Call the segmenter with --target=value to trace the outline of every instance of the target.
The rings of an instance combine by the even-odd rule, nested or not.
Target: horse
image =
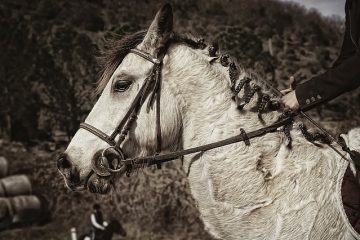
[[[109,222],[109,224],[104,228],[106,229],[99,234],[100,235],[95,235],[94,239],[92,239],[92,234],[84,234],[79,236],[78,240],[102,240],[111,240],[114,234],[118,234],[123,237],[127,236],[126,232],[118,220],[114,219]]]
[[[253,73],[239,67],[227,55],[218,56],[216,47],[208,45],[203,41],[179,36],[174,32],[172,8],[167,4],[160,9],[147,30],[128,35],[111,43],[103,58],[103,70],[97,90],[101,94],[82,127],[75,134],[64,153],[59,158],[57,164],[67,186],[73,190],[86,190],[106,194],[115,183],[115,179],[131,172],[129,168],[114,173],[120,159],[135,159],[142,156],[155,156],[213,143],[232,136],[253,131],[278,121],[283,114],[283,108],[278,108],[271,88]],[[359,237],[347,220],[342,205],[340,193],[342,178],[349,164],[324,144],[315,144],[304,138],[299,123],[302,119],[296,118],[293,125],[283,128],[286,134],[281,131],[274,131],[242,143],[238,142],[209,150],[182,156],[183,168],[187,175],[191,193],[195,201],[206,229],[217,239],[354,239]],[[105,165],[110,173],[98,168]],[[113,160],[106,162],[107,156]],[[105,160],[104,164],[96,163]]]

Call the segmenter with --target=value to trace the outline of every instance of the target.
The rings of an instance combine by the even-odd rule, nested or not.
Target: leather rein
[[[154,64],[151,72],[144,82],[125,115],[118,126],[110,136],[97,128],[85,122],[80,124],[80,128],[84,129],[98,137],[110,145],[104,149],[98,159],[93,159],[92,168],[97,175],[106,177],[118,173],[127,173],[128,176],[135,167],[144,167],[151,166],[156,164],[159,168],[161,163],[163,163],[178,159],[186,155],[205,152],[205,151],[236,143],[243,142],[247,145],[250,145],[250,139],[262,136],[268,133],[275,132],[281,127],[285,126],[293,122],[293,115],[288,116],[270,125],[251,132],[246,133],[243,129],[239,129],[239,134],[223,140],[195,147],[171,152],[164,154],[160,154],[162,149],[161,136],[160,107],[161,85],[161,71],[164,57],[166,50],[162,51],[159,58],[154,57],[147,53],[137,49],[131,49],[129,52],[141,57]],[[155,155],[150,156],[139,157],[131,158],[126,158],[121,146],[133,124],[136,122],[138,115],[146,99],[150,95],[147,108],[148,110],[156,100],[156,138],[157,142]],[[115,160],[111,161],[108,155],[116,155]],[[117,140],[114,139],[119,136]]]

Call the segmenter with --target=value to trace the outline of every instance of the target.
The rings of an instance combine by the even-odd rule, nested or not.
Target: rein
[[[155,164],[159,164],[171,161],[183,156],[199,152],[205,152],[205,151],[217,148],[236,143],[240,142],[244,142],[248,147],[250,144],[250,139],[262,136],[268,133],[276,132],[278,128],[283,126],[292,122],[292,117],[287,117],[289,118],[284,119],[266,127],[247,133],[241,128],[240,130],[240,134],[223,140],[208,144],[203,145],[196,147],[190,148],[183,150],[175,151],[167,154],[155,155],[151,156],[139,157],[131,159],[126,159],[121,161],[125,167],[128,165],[142,165],[150,166]],[[123,171],[120,169],[112,172]]]
[[[183,156],[195,153],[201,153],[213,149],[240,142],[244,142],[246,145],[250,145],[250,139],[262,136],[268,133],[276,132],[281,126],[284,129],[293,124],[293,118],[297,115],[294,113],[283,114],[278,121],[270,125],[251,132],[247,133],[241,128],[239,134],[229,138],[208,144],[182,150],[175,151],[165,154],[160,154],[162,148],[161,137],[160,107],[161,85],[161,70],[164,56],[166,52],[167,48],[162,48],[158,58],[154,57],[147,53],[137,49],[131,49],[129,52],[141,57],[150,62],[154,65],[151,72],[144,82],[134,99],[124,117],[110,136],[93,126],[85,122],[80,124],[80,128],[84,129],[98,137],[110,145],[102,151],[101,156],[97,159],[93,159],[92,166],[94,172],[100,176],[110,176],[116,173],[126,173],[128,176],[136,165],[142,167],[156,165],[160,169],[160,164],[178,159]],[[148,102],[147,111],[156,100],[156,136],[157,142],[155,155],[127,159],[121,147],[122,142],[124,141],[131,127],[137,119],[137,117],[146,99],[150,94],[150,98]],[[298,112],[307,119],[324,133],[331,141],[327,145],[337,152],[343,159],[350,161],[337,149],[330,143],[335,142],[339,144],[346,153],[352,153],[337,141],[324,129],[308,116],[303,111]],[[265,80],[261,80],[278,94],[282,95],[281,92]],[[244,79],[234,91],[240,91],[244,84],[248,83],[248,79]],[[249,96],[249,99],[254,95],[255,91]],[[114,139],[118,136],[117,141]],[[285,134],[288,133],[284,130]]]
[[[346,146],[346,143],[342,142],[341,141],[336,139],[326,130],[318,123],[314,120],[307,114],[304,112],[300,110],[299,113],[301,116],[305,118],[318,129],[328,138],[329,142],[324,143],[327,145],[332,149],[340,156],[345,160],[349,162],[351,162],[349,159],[336,148],[331,144],[331,142],[335,142],[336,144],[340,146],[343,151],[349,154],[352,159],[354,159],[357,155]],[[274,90],[276,94],[280,96],[284,96],[284,94],[276,88],[269,83],[269,82],[264,79],[259,79],[262,81],[273,90]],[[357,162],[353,162],[357,165],[360,164]]]

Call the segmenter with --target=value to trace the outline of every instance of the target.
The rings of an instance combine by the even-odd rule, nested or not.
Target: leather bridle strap
[[[141,88],[135,97],[130,107],[122,120],[118,126],[114,131],[110,137],[115,139],[115,138],[119,133],[120,135],[116,145],[118,147],[120,147],[121,143],[122,143],[131,127],[131,123],[136,120],[138,113],[138,112],[141,107],[144,98],[147,92],[152,78],[152,74],[146,78]]]
[[[161,139],[162,139],[161,135],[161,121],[160,117],[161,109],[160,111],[161,85],[161,78],[158,74],[157,79],[156,88],[154,91],[156,94],[156,129],[157,145],[156,154],[160,153],[162,148],[162,144]],[[157,70],[160,71],[161,71],[161,69]]]
[[[142,86],[131,105],[126,114],[122,120],[119,125],[110,136],[100,130],[85,122],[80,124],[80,128],[82,128],[86,130],[95,135],[106,142],[111,146],[113,146],[117,145],[115,141],[116,136],[120,133],[126,135],[126,133],[125,132],[120,132],[123,130],[125,123],[129,121],[130,116],[133,112],[136,107],[137,106],[140,99],[143,95],[150,80],[150,76],[145,79],[145,80]]]
[[[112,139],[106,134],[100,130],[96,128],[91,125],[84,122],[80,124],[80,128],[84,129],[95,135],[101,139],[106,142],[110,145],[113,146],[115,145],[115,141]]]
[[[278,128],[288,124],[293,121],[293,117],[289,117],[284,119],[266,127],[247,133],[246,136],[240,132],[240,134],[220,141],[191,148],[177,151],[159,155],[140,157],[129,159],[121,160],[122,164],[125,168],[128,166],[138,165],[145,166],[143,165],[150,166],[155,164],[159,164],[167,162],[178,159],[186,155],[202,152],[232,144],[239,142],[247,141],[250,139],[262,136],[268,133],[275,132]],[[120,168],[119,170],[113,171],[114,173],[124,171]]]
[[[110,137],[111,139],[115,139],[116,136],[121,133],[121,139],[125,137],[126,135],[125,133],[121,132],[124,128],[124,124],[125,125],[134,109],[139,105],[139,99],[143,99],[141,102],[145,101],[144,96],[147,93],[149,85],[154,76],[154,74],[157,74],[155,70],[156,69],[158,64],[160,64],[160,60],[155,58],[148,54],[137,49],[130,49],[129,52],[137,55],[151,62],[155,65],[150,75],[145,79],[144,83],[141,88],[137,95],[133,101],[129,109],[122,120],[118,126],[114,131]],[[119,145],[121,144],[116,144]]]
[[[134,49],[130,49],[129,52],[132,53],[133,53],[151,62],[156,65],[159,65],[161,62],[161,60],[157,58],[152,57],[150,54],[146,53],[135,48]]]

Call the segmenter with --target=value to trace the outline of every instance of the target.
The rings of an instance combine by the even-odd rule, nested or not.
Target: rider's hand
[[[295,91],[293,90],[291,90],[285,95],[281,98],[281,101],[285,108],[288,108],[295,111],[299,109],[299,103],[296,97]]]
[[[291,77],[290,78],[290,88],[281,91],[281,93],[285,95],[281,98],[281,100],[282,104],[286,107],[284,108],[288,108],[295,111],[299,109],[299,103],[297,99],[295,91],[296,83],[293,76]]]

